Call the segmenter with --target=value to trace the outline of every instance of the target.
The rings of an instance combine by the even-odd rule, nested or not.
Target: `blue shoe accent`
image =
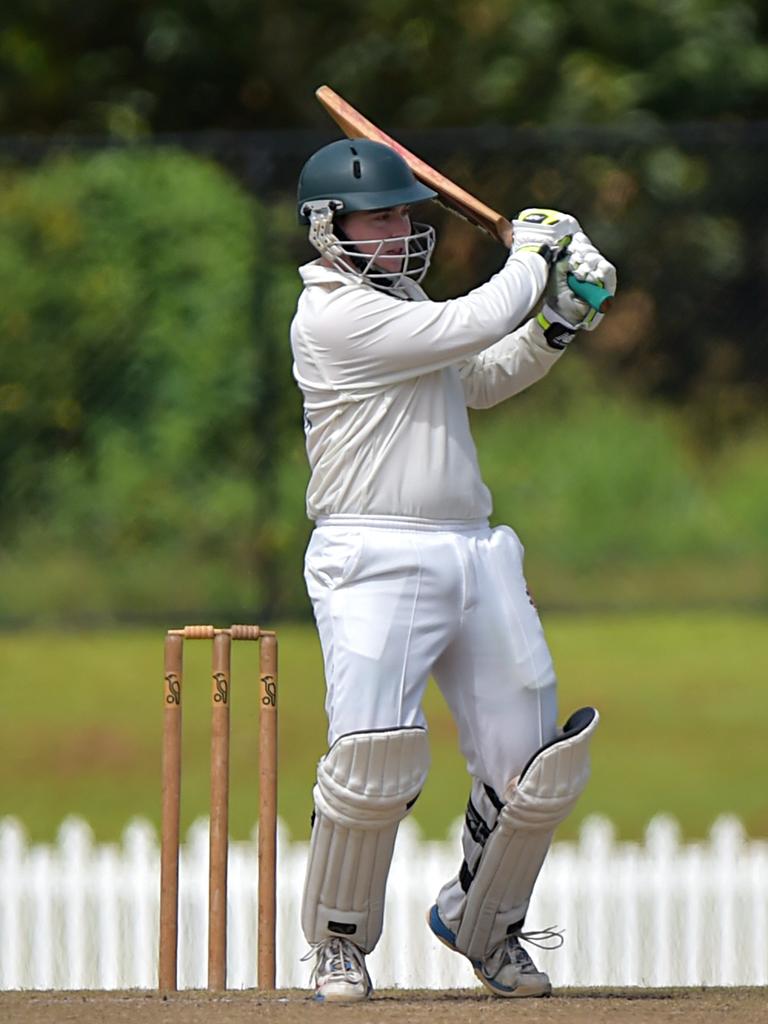
[[[441,941],[456,952],[455,942],[456,936],[443,922],[440,917],[437,905],[435,903],[430,910],[428,916],[428,923],[431,930]]]
[[[465,956],[472,965],[476,976],[489,991],[498,996],[509,997],[546,996],[551,994],[551,986],[547,975],[538,971],[528,955],[516,939],[508,936],[505,946],[506,965],[503,961],[502,968],[511,966],[519,972],[514,985],[503,984],[496,975],[500,971],[497,965],[494,975],[489,974],[482,960],[474,960],[456,948],[456,935],[445,924],[440,917],[436,903],[430,910],[427,917],[429,928],[438,940],[451,950]]]
[[[456,938],[455,934],[444,923],[440,917],[437,905],[435,903],[430,910],[428,916],[428,924],[432,932],[442,943],[455,952],[460,952],[455,945]],[[479,968],[481,962],[467,958],[475,969]]]
[[[507,996],[511,995],[517,990],[518,986],[507,986],[490,977],[478,966],[475,971],[476,976],[491,992],[503,996]]]

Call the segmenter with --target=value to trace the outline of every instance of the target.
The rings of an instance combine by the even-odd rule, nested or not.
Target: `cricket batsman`
[[[560,933],[525,931],[526,908],[556,827],[571,811],[589,776],[588,748],[599,717],[594,707],[581,708],[558,728],[555,672],[539,617],[525,586],[522,545],[511,526],[490,527],[491,496],[481,477],[467,414],[509,399],[547,374],[581,330],[593,330],[603,318],[568,288],[567,274],[615,290],[616,274],[570,215],[549,210],[525,209],[513,223],[514,239],[505,266],[486,283],[451,301],[432,302],[419,285],[431,262],[434,228],[412,221],[411,208],[437,194],[417,181],[403,159],[388,146],[367,140],[341,140],[321,148],[305,163],[298,185],[298,215],[320,257],[300,268],[304,287],[291,328],[294,375],[303,395],[306,445],[311,470],[306,509],[315,526],[306,554],[305,577],[324,657],[329,748],[317,767],[312,833],[302,907],[302,927],[314,959],[315,999],[345,1003],[366,999],[373,989],[365,961],[381,935],[386,885],[397,829],[419,796],[429,765],[428,734],[421,701],[431,673],[452,711],[471,782],[459,870],[437,893],[426,920],[437,939],[470,961],[480,982],[495,996],[549,996],[551,983],[520,942],[561,943]]]

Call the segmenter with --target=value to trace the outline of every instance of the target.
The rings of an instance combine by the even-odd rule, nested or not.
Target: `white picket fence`
[[[675,821],[660,817],[650,823],[643,844],[616,842],[610,822],[594,817],[583,825],[578,843],[556,842],[545,864],[527,920],[531,929],[555,924],[565,929],[566,945],[557,951],[534,951],[537,962],[551,974],[556,985],[765,985],[768,981],[768,841],[746,840],[740,823],[731,817],[717,820],[706,842],[681,844]],[[121,844],[94,844],[88,825],[78,818],[64,821],[55,845],[29,845],[18,821],[0,818],[0,989],[115,989],[155,987],[159,892],[159,852],[155,832],[140,820],[127,827]],[[477,985],[467,961],[442,947],[426,928],[425,913],[440,884],[456,871],[459,859],[458,830],[445,842],[424,841],[411,821],[401,827],[389,883],[384,936],[368,963],[377,986],[453,988]],[[207,824],[201,821],[191,829],[181,855],[180,986],[205,987],[207,918]],[[228,985],[234,988],[255,987],[257,866],[254,843],[232,843],[230,857]],[[307,947],[297,925],[307,844],[289,842],[282,832],[279,843],[277,982],[279,987],[306,986],[310,965],[299,962]]]

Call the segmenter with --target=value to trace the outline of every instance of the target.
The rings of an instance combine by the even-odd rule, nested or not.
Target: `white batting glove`
[[[534,251],[540,253],[549,263],[553,263],[568,245],[575,234],[581,231],[578,221],[571,215],[557,211],[543,208],[529,208],[522,211],[512,223],[513,233],[512,254],[522,251]]]
[[[567,274],[572,274],[580,280],[599,285],[613,294],[616,288],[617,279],[615,267],[604,257],[583,232],[579,231],[574,234],[564,258],[560,260],[553,266],[546,289],[544,306],[539,316],[539,323],[547,329],[550,324],[559,323],[571,333],[581,329],[590,331],[595,329],[603,319],[603,315],[574,294],[567,282]]]

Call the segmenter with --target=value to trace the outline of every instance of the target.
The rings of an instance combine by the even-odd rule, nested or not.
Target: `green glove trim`
[[[551,322],[546,318],[542,310],[536,317],[536,321],[543,331],[547,345],[552,349],[561,351],[566,348],[574,336],[576,330],[561,323]]]
[[[567,284],[575,294],[598,312],[606,312],[612,302],[614,296],[607,290],[595,284],[580,280],[570,272],[567,277]]]

